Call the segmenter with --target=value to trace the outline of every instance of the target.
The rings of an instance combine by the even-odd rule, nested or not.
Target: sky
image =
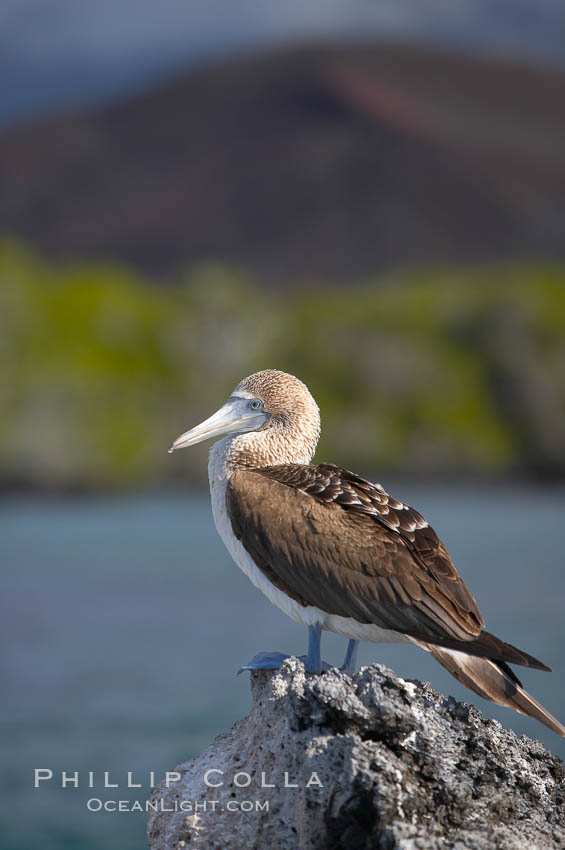
[[[565,64],[565,3],[561,0],[283,0],[81,0],[2,0],[0,7],[0,74],[4,84],[0,107],[0,123],[7,124],[51,109],[112,97],[181,68],[210,61],[236,52],[264,49],[277,44],[328,38],[392,38],[458,47],[505,55],[517,54],[545,64]]]

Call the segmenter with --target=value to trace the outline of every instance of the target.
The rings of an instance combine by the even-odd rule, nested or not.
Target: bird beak
[[[252,410],[249,406],[249,399],[232,396],[217,412],[195,427],[179,436],[173,443],[169,449],[169,453],[198,443],[211,438],[232,433],[240,433],[258,430],[270,418],[270,414],[263,411]]]

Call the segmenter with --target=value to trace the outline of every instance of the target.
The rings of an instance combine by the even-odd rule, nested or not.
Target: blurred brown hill
[[[143,94],[109,106],[58,116],[5,132],[0,138],[0,231],[23,236],[51,256],[109,257],[126,261],[153,275],[164,277],[189,264],[211,258],[236,262],[264,282],[277,283],[305,278],[342,280],[392,266],[440,261],[461,262],[540,257],[565,258],[565,77],[557,72],[403,46],[375,45],[368,47],[302,47],[193,72]]]

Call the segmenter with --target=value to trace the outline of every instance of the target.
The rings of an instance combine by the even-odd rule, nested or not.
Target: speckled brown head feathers
[[[235,393],[242,391],[250,393],[263,401],[266,411],[276,415],[304,414],[313,415],[319,421],[319,411],[316,403],[305,384],[293,375],[275,369],[267,369],[255,373],[242,380],[236,388]]]
[[[266,411],[272,415],[269,421],[260,431],[243,434],[234,440],[232,448],[232,460],[234,464],[257,467],[275,463],[307,463],[312,459],[319,439],[321,426],[319,408],[305,384],[293,375],[277,370],[268,369],[253,374],[244,379],[234,390],[234,394],[247,393],[261,400]]]

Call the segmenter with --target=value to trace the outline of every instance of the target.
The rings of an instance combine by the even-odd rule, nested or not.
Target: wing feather
[[[388,495],[383,489],[333,465],[292,465],[237,471],[231,476],[226,497],[232,529],[261,570],[281,589],[304,605],[314,605],[329,613],[390,629],[427,641],[472,641],[480,634],[483,622],[475,601],[457,573],[447,551],[435,533],[417,511]]]

